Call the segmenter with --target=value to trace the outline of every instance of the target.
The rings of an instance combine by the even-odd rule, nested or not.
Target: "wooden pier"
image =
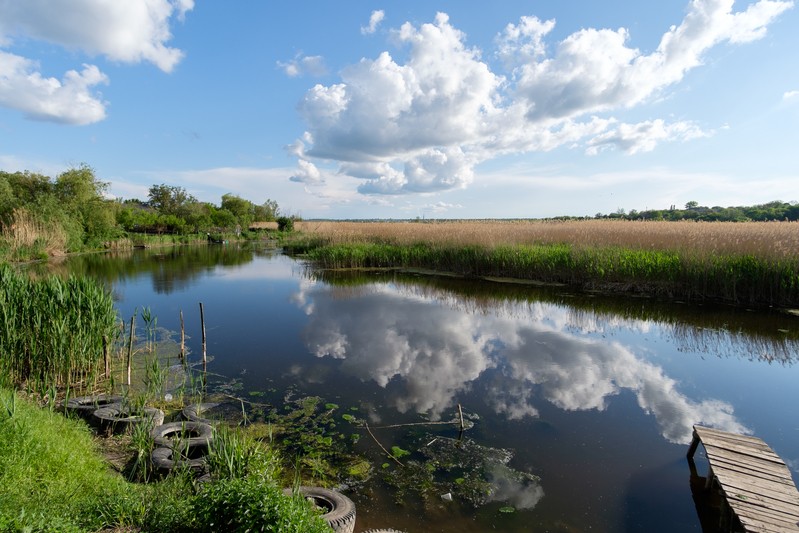
[[[722,431],[700,426],[694,426],[693,439],[688,451],[688,458],[692,473],[696,472],[693,457],[699,444],[703,444],[709,464],[709,469],[705,486],[709,490],[718,488],[721,498],[720,527],[727,531],[779,533],[786,532],[799,532],[799,493],[783,460],[762,439]]]

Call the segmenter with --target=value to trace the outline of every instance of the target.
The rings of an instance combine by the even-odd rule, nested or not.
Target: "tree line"
[[[106,243],[123,238],[131,233],[177,234],[181,235],[204,232],[229,232],[248,229],[252,223],[274,221],[280,218],[280,210],[276,201],[268,199],[259,205],[233,194],[224,194],[219,205],[198,200],[181,187],[158,183],[150,187],[147,200],[130,199],[124,200],[108,198],[108,184],[98,179],[93,169],[85,164],[61,173],[55,179],[33,172],[0,172],[0,250],[34,245],[38,241],[56,242],[45,248],[61,247],[66,252],[100,248]]]
[[[701,206],[695,201],[689,201],[685,205],[683,210],[673,205],[668,209],[638,211],[634,209],[628,212],[622,208],[611,214],[597,213],[593,218],[602,219],[657,220],[677,221],[682,220],[743,222],[748,221],[799,221],[799,204],[795,202],[774,201],[764,204],[749,206],[737,206],[727,207],[715,206],[711,207]]]

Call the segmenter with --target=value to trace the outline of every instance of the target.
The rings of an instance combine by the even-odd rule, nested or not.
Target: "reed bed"
[[[0,384],[10,386],[25,384],[32,390],[44,393],[55,387],[93,384],[103,370],[104,340],[114,339],[117,317],[111,294],[97,281],[84,277],[59,278],[54,276],[37,280],[6,265],[0,265]]]
[[[737,223],[597,221],[455,221],[429,223],[355,222],[303,222],[299,227],[303,236],[290,250],[305,252],[323,268],[376,268],[385,267],[424,268],[479,277],[505,277],[575,285],[583,288],[643,293],[693,300],[709,299],[755,306],[799,306],[799,225],[795,222]]]
[[[367,242],[403,245],[420,243],[453,246],[478,246],[490,249],[502,245],[566,244],[578,247],[615,247],[650,250],[665,250],[702,255],[749,254],[764,258],[795,258],[799,250],[799,222],[720,222],[593,220],[571,221],[511,220],[463,220],[459,221],[414,222],[365,222],[305,221],[296,223],[296,229],[328,244]]]

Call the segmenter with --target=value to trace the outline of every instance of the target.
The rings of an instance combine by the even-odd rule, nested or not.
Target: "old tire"
[[[204,471],[207,463],[206,458],[208,451],[206,446],[191,446],[184,448],[185,452],[181,452],[178,448],[164,447],[158,447],[153,450],[151,454],[151,462],[155,469],[161,473],[166,474],[179,467],[186,467],[194,473],[200,473]]]
[[[184,421],[182,422],[172,422],[154,427],[151,431],[152,436],[156,446],[171,448],[177,447],[181,450],[187,446],[209,446],[213,439],[213,428],[208,424],[191,421]]]
[[[148,407],[144,407],[141,414],[137,414],[133,413],[131,408],[116,404],[94,410],[93,418],[102,430],[108,431],[114,434],[120,434],[129,432],[136,424],[149,423],[153,426],[158,426],[162,424],[164,419],[164,412],[159,409]]]
[[[311,501],[318,507],[327,511],[322,516],[336,533],[353,533],[355,524],[356,514],[355,504],[346,496],[338,492],[318,487],[300,486],[298,491],[302,496]],[[291,496],[296,492],[292,489],[284,489],[284,494]]]
[[[73,413],[87,420],[91,420],[95,410],[102,407],[107,407],[112,405],[122,403],[123,397],[119,395],[100,394],[93,396],[83,396],[70,398],[65,405],[65,411],[68,413]]]
[[[198,422],[211,425],[220,421],[203,417],[202,415],[206,412],[220,405],[219,403],[200,403],[198,404],[192,404],[185,407],[182,411],[182,415],[187,421]]]

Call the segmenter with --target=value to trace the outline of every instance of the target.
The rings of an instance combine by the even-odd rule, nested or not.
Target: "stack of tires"
[[[176,468],[188,468],[196,475],[200,475],[206,470],[206,460],[213,438],[213,429],[211,425],[205,423],[192,421],[179,421],[160,425],[153,428],[151,432],[155,445],[154,449],[151,455],[151,461],[155,469],[162,474],[167,474]]]

